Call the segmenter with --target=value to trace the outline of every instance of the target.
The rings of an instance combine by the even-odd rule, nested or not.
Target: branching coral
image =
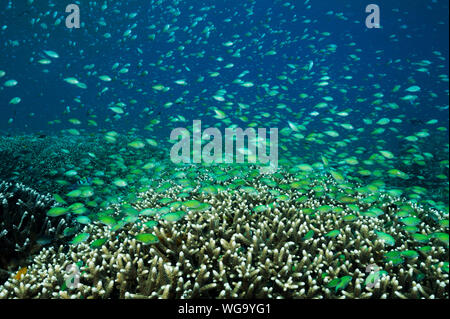
[[[410,233],[403,227],[401,214],[397,214],[399,202],[382,195],[376,203],[368,204],[363,195],[354,195],[353,206],[329,196],[315,196],[313,191],[307,193],[307,200],[294,188],[275,191],[260,179],[253,179],[254,191],[242,188],[213,194],[194,192],[198,194],[189,199],[208,204],[206,208],[190,209],[178,196],[182,188],[175,185],[163,193],[152,191],[142,195],[142,200],[134,206],[139,212],[151,207],[156,210],[151,214],[141,214],[137,222],[127,224],[114,233],[104,225],[88,225],[84,231],[91,234],[90,241],[106,237],[110,239],[100,248],[91,248],[87,242],[71,247],[65,255],[62,247],[45,249],[37,256],[26,277],[21,281],[10,278],[0,291],[0,297],[55,298],[448,298],[448,243],[433,235],[443,233],[439,224],[421,222],[417,227],[419,233],[428,236],[431,247],[412,239]],[[181,205],[174,205],[169,209],[186,213],[180,221],[170,222],[159,216],[158,226],[149,226],[148,221],[158,219],[162,198],[170,198]],[[78,262],[85,265],[80,276],[80,286],[75,289],[64,289],[65,270],[68,265]],[[159,243],[146,245],[135,238],[140,233],[153,233],[158,237]],[[403,208],[407,207],[418,216],[422,216],[424,211],[405,202]],[[283,180],[286,184],[296,182],[292,176],[286,175]],[[395,244],[388,243],[380,234],[392,236]],[[401,255],[396,259],[387,259],[393,252]],[[326,192],[334,184],[330,179],[328,185],[323,186]],[[378,216],[361,212],[372,210],[377,212]],[[361,213],[355,213],[357,203]]]
[[[63,229],[72,223],[68,218],[53,218],[47,217],[46,213],[55,203],[53,199],[47,195],[41,195],[32,189],[20,184],[16,184],[1,182],[0,188],[0,268],[4,269],[15,268],[20,260],[28,257],[36,247],[38,239],[44,238],[49,241],[58,239],[63,234]]]

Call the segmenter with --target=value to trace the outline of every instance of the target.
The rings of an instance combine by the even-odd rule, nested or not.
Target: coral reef
[[[86,138],[81,142],[75,137],[24,136],[20,137],[2,137],[0,140],[0,159],[2,163],[0,167],[0,178],[12,181],[18,181],[35,189],[43,193],[50,192],[55,192],[59,186],[50,180],[60,170],[65,166],[76,165],[81,159],[80,154],[89,150],[92,145]]]
[[[74,223],[67,217],[49,217],[45,214],[55,203],[51,196],[47,195],[41,195],[36,191],[21,184],[16,184],[5,182],[0,182],[0,266],[3,276],[6,271],[16,268],[23,260],[27,258],[40,246],[43,241],[48,242],[59,239],[62,235],[63,229]]]
[[[103,135],[98,134],[82,136],[37,136],[29,135],[10,137],[0,136],[0,179],[12,182],[19,182],[33,188],[41,193],[50,193],[67,192],[71,183],[75,183],[79,178],[91,176],[97,170],[102,170],[115,160],[111,156],[117,154],[122,146],[133,140],[132,136],[121,135],[117,137],[117,143],[105,143]],[[141,156],[142,161],[146,157],[152,158],[161,157],[157,149],[153,149],[143,154],[128,154],[128,160],[132,160]],[[66,183],[55,183],[55,180],[69,180],[64,172],[75,169],[80,173]]]
[[[337,188],[333,180],[307,185],[308,191],[298,191],[298,180],[292,175],[279,176],[283,182],[275,185],[263,176],[252,179],[253,187],[245,186],[205,192],[196,187],[189,198],[181,196],[183,187],[174,185],[162,191],[160,187],[141,195],[141,201],[133,205],[139,216],[115,230],[99,223],[87,225],[83,231],[90,234],[89,241],[70,246],[66,254],[63,247],[45,247],[35,258],[26,276],[21,280],[10,278],[0,289],[0,298],[448,298],[448,234],[445,225],[425,218],[427,212],[421,208],[396,198],[379,194],[374,201],[372,195],[353,194],[347,197],[348,190]],[[73,264],[82,265],[79,270],[80,281],[78,288],[67,288],[67,267]],[[420,219],[415,225],[415,233],[405,226],[406,212]],[[144,242],[138,234],[153,233],[153,243]],[[116,204],[113,208],[118,214],[124,207]],[[222,185],[235,185],[240,179],[235,179]],[[168,212],[181,218],[166,219]],[[98,247],[92,244],[103,239],[108,239]],[[323,193],[317,194],[319,186],[323,188]]]

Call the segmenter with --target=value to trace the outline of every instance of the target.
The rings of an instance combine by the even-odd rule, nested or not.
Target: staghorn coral
[[[16,267],[21,260],[25,259],[38,248],[37,240],[45,237],[46,240],[55,240],[62,236],[63,229],[72,223],[67,217],[51,218],[46,216],[47,211],[55,204],[54,200],[48,195],[41,195],[34,190],[21,184],[14,184],[6,182],[0,182],[0,268],[9,270]]]
[[[63,253],[63,248],[45,248],[36,257],[26,276],[20,282],[11,277],[0,290],[0,297],[5,298],[262,298],[448,298],[448,263],[446,271],[444,264],[448,259],[448,244],[432,238],[433,246],[400,264],[385,260],[388,251],[404,251],[420,248],[421,244],[411,240],[409,233],[403,229],[397,214],[399,201],[384,195],[378,197],[383,213],[376,218],[367,215],[351,221],[342,218],[353,213],[349,205],[329,196],[315,196],[313,189],[306,193],[308,199],[304,200],[296,189],[290,189],[276,192],[259,177],[252,180],[256,193],[238,189],[211,194],[198,192],[192,198],[211,206],[203,211],[179,207],[187,214],[179,222],[170,222],[160,218],[158,226],[149,229],[143,224],[157,217],[140,215],[140,222],[127,224],[114,233],[107,226],[87,225],[84,231],[91,234],[90,241],[106,237],[110,239],[100,248],[92,249],[87,242],[70,247],[68,253]],[[180,186],[173,186],[165,192],[152,191],[141,195],[142,200],[135,205],[136,209],[161,208],[160,200],[167,197],[179,202]],[[67,278],[65,270],[67,266],[81,261],[83,265],[79,287],[75,289],[63,289],[64,282]],[[145,245],[134,238],[141,233],[153,233],[160,239],[157,244]],[[367,277],[375,273],[367,267],[375,265],[386,272],[373,286],[366,283]],[[438,224],[421,222],[419,226],[421,234],[432,234],[441,229]],[[378,237],[376,231],[383,231],[394,236],[396,244],[392,247]],[[371,209],[364,195],[356,195],[354,200],[359,200],[361,209]],[[406,203],[419,217],[425,213],[421,208]],[[335,187],[331,179],[323,186],[326,193]],[[282,182],[291,183],[296,180],[287,173]],[[306,235],[311,231],[315,232],[310,239]],[[332,190],[340,194],[346,194],[341,190]],[[121,208],[118,204],[115,208],[119,213]],[[198,180],[208,180],[207,175]],[[265,209],[255,209],[263,205]]]

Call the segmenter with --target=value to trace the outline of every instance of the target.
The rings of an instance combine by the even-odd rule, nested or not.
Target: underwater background
[[[252,0],[238,1],[112,1],[0,0],[0,298],[448,298],[449,113],[448,86],[448,0],[376,1],[380,11],[380,28],[366,27],[368,1],[307,0],[303,1]],[[170,136],[173,129],[186,128],[192,139],[195,120],[201,120],[202,130],[215,127],[225,136],[225,128],[277,128],[278,140],[251,138],[234,154],[233,163],[173,163],[171,152],[176,141]],[[277,171],[264,174],[251,147],[258,143],[277,146]],[[79,5],[80,28],[68,28],[66,18],[74,12],[65,12],[69,4]],[[195,156],[195,145],[206,146],[207,140],[192,142],[187,154]],[[247,163],[236,163],[238,153],[246,154]]]

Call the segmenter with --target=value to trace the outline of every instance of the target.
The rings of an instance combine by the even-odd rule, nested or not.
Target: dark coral
[[[17,268],[17,266],[26,263],[26,259],[42,245],[48,242],[61,240],[64,228],[72,223],[68,217],[49,217],[46,215],[49,209],[56,204],[50,195],[42,195],[32,189],[27,187],[22,184],[15,184],[1,181],[0,186],[0,268],[3,270],[0,273],[0,282],[6,281],[5,275],[11,269]]]

